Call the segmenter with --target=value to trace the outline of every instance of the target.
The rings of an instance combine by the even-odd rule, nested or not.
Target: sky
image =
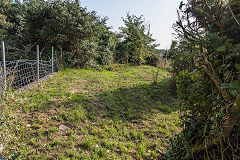
[[[173,23],[175,23],[177,19],[177,9],[181,1],[182,0],[81,0],[81,7],[87,7],[88,11],[93,11],[91,10],[97,11],[98,15],[102,16],[106,16],[109,18],[108,25],[113,27],[112,31],[118,31],[118,28],[124,25],[121,17],[126,17],[126,13],[128,12],[137,16],[144,15],[145,21],[150,23],[151,28],[151,32],[153,35],[153,37],[160,46],[157,48],[165,49],[169,48],[174,37],[172,34],[174,31],[172,28]]]

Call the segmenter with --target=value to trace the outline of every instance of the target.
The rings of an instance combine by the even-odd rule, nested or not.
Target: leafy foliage
[[[10,57],[14,59],[17,57],[20,58],[34,58],[34,54],[31,52],[26,53],[26,50],[36,51],[33,47],[37,44],[41,46],[41,56],[46,60],[49,56],[49,51],[51,46],[55,46],[57,51],[61,49],[65,52],[57,55],[60,59],[62,63],[72,66],[78,66],[102,64],[110,64],[113,60],[113,53],[115,46],[116,37],[114,33],[110,31],[110,28],[106,26],[107,18],[105,17],[101,18],[94,12],[88,12],[87,9],[82,7],[77,3],[69,1],[54,1],[50,3],[45,1],[32,0],[21,3],[17,2],[13,3],[1,1],[1,9],[2,11],[0,16],[1,21],[7,23],[0,23],[4,26],[1,32],[1,37],[4,37],[4,40],[8,42],[9,46],[16,46],[18,49],[23,51],[23,53],[18,53]]]
[[[124,59],[120,59],[120,61],[125,60],[128,64],[128,62],[140,65],[146,62],[146,58],[153,56],[151,55],[156,52],[155,49],[158,45],[154,44],[155,40],[153,39],[151,34],[150,31],[150,25],[146,24],[142,15],[138,17],[134,15],[130,15],[128,12],[125,19],[123,17],[123,21],[125,25],[126,26],[120,28],[123,39],[118,46],[119,51],[120,49],[121,58],[125,57]]]
[[[169,52],[173,62],[173,71],[176,76],[177,82],[178,97],[183,114],[182,118],[185,128],[182,133],[175,141],[171,155],[175,159],[187,159],[191,158],[196,159],[230,159],[239,158],[239,152],[240,104],[240,74],[239,70],[240,58],[240,46],[239,42],[240,28],[238,21],[240,17],[240,2],[234,0],[229,2],[206,0],[202,1],[198,0],[192,0],[185,4],[181,2],[178,13],[179,18],[174,27],[179,38],[178,43],[174,42]],[[175,154],[180,151],[181,149],[181,154]]]
[[[93,66],[100,65],[106,65],[111,64],[114,60],[123,63],[132,63],[140,65],[148,61],[156,60],[158,56],[155,41],[150,33],[150,25],[145,23],[143,16],[138,17],[134,15],[127,14],[126,18],[122,18],[126,27],[120,27],[121,32],[120,34],[116,34],[110,30],[111,28],[107,26],[108,17],[99,17],[95,11],[88,12],[87,8],[80,7],[79,1],[72,1],[68,0],[62,1],[57,0],[51,1],[46,1],[30,0],[21,2],[17,1],[12,2],[5,0],[0,2],[0,19],[1,25],[0,34],[0,38],[6,42],[8,50],[8,60],[24,58],[35,59],[35,45],[40,45],[41,58],[48,60],[50,55],[51,46],[55,46],[57,62],[58,66],[81,67],[87,65]]]

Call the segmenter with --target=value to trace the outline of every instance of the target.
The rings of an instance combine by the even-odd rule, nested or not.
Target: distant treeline
[[[152,64],[156,63],[159,54],[156,48],[155,41],[150,33],[150,29],[149,25],[145,23],[142,16],[136,17],[138,16],[127,14],[123,20],[126,26],[120,27],[120,33],[115,33],[110,30],[111,28],[107,26],[108,17],[101,17],[94,11],[89,12],[86,8],[80,6],[78,1],[73,1],[67,0],[63,1],[59,0],[52,1],[36,0],[13,1],[5,0],[0,0],[0,39],[6,41],[9,53],[7,58],[8,60],[24,58],[35,59],[35,46],[40,44],[41,56],[42,59],[49,59],[51,49],[51,45],[55,47],[57,62],[63,66],[74,67],[79,67],[87,65],[93,66],[98,65],[107,65],[114,62],[127,63],[133,63],[139,65],[144,63],[148,63]]]

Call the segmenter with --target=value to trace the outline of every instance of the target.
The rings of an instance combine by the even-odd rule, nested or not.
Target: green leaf
[[[224,83],[221,85],[221,89],[225,89],[229,88],[229,84],[228,83]]]
[[[235,68],[240,72],[240,64],[235,64]]]
[[[216,117],[211,117],[211,121],[214,122],[217,120]]]
[[[206,105],[208,104],[204,101],[200,104],[204,107],[208,106]]]
[[[229,88],[238,90],[239,88],[240,90],[240,87],[239,82],[235,80],[236,81],[231,81],[229,85]]]
[[[234,89],[230,89],[229,91],[232,96],[237,96],[238,95],[238,91]]]
[[[217,49],[218,52],[226,52],[226,47],[224,45],[218,48]]]

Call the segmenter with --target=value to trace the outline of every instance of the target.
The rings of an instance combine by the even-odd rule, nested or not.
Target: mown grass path
[[[153,78],[157,70],[155,67],[145,66],[131,66],[115,64],[101,70],[87,69],[67,69],[61,72],[40,84],[17,95],[9,95],[7,100],[4,104],[4,111],[1,117],[1,133],[0,143],[4,144],[4,148],[3,152],[4,156],[14,156],[20,159],[160,159],[162,155],[168,146],[170,138],[180,131],[180,124],[177,112],[175,109],[175,102],[174,93],[171,88],[171,78],[169,73],[161,69],[157,83],[153,83]]]

